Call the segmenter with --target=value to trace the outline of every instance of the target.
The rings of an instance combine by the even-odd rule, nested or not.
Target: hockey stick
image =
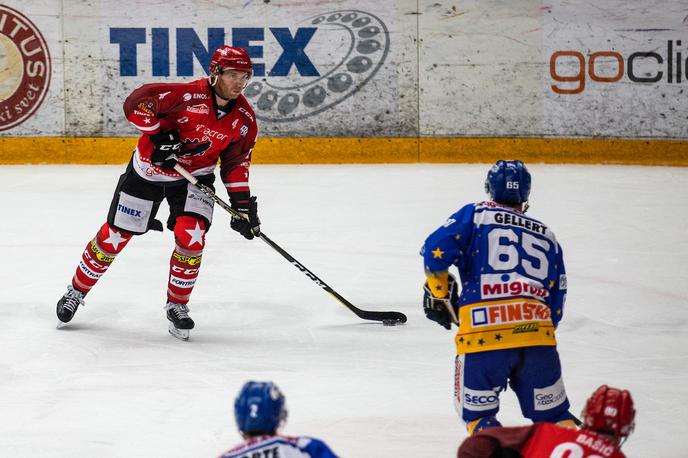
[[[387,325],[394,325],[407,322],[407,318],[403,313],[392,311],[372,311],[360,309],[352,304],[333,289],[311,271],[273,241],[267,235],[261,231],[259,238],[276,251],[320,287],[331,295],[360,318],[367,320],[380,321]],[[198,182],[198,180],[179,164],[175,164],[174,168],[177,172],[232,216],[239,218],[248,219],[248,215],[237,211],[217,196],[212,189]]]

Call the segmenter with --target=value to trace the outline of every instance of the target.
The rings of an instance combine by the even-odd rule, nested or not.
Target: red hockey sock
[[[122,251],[132,237],[132,234],[116,230],[105,223],[100,229],[95,236],[87,245],[82,255],[82,259],[77,268],[72,280],[73,287],[84,293],[88,293],[98,280],[107,270],[118,253]]]
[[[190,216],[182,216],[177,218],[174,228],[176,245],[171,257],[167,296],[168,301],[181,304],[187,304],[189,300],[199,272],[205,240],[205,222]]]

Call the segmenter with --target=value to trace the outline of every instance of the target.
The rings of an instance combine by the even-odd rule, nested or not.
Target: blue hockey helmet
[[[509,161],[499,160],[492,167],[488,172],[485,184],[485,190],[491,196],[492,200],[498,203],[509,204],[520,204],[526,202],[529,196],[531,185],[531,176],[526,167],[520,160],[513,160]]]
[[[248,435],[274,434],[282,422],[286,421],[287,413],[284,396],[276,385],[271,382],[260,382],[250,381],[245,383],[235,401],[234,407],[235,417],[239,431]]]

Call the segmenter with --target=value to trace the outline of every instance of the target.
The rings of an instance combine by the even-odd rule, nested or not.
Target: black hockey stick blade
[[[403,324],[407,321],[407,317],[403,313],[394,311],[373,311],[361,309],[355,306],[337,292],[272,240],[265,234],[261,232],[259,237],[267,244],[286,259],[315,283],[331,295],[360,318],[373,321],[380,321],[387,325]]]

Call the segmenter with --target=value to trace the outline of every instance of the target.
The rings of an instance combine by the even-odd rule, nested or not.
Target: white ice
[[[253,166],[251,180],[266,233],[358,307],[374,310],[399,310],[410,317],[406,326],[388,327],[360,320],[259,240],[247,241],[229,229],[227,215],[218,207],[190,307],[197,325],[188,343],[170,337],[163,309],[173,233],[150,233],[134,239],[88,296],[87,303],[65,329],[56,330],[55,304],[70,280],[85,245],[105,219],[114,186],[124,166],[0,166],[0,284],[0,457],[213,457],[241,440],[234,426],[232,404],[239,387],[248,379],[276,381],[286,394],[290,414],[284,433],[322,437],[341,457],[452,457],[466,433],[452,406],[454,335],[424,318],[421,307],[422,263],[418,251],[425,237],[463,204],[483,199],[483,181],[488,165]],[[572,412],[579,413],[587,396],[602,382],[632,390],[637,405],[637,429],[623,449],[632,457],[676,457],[687,456],[688,388],[688,168],[530,165],[533,181],[530,214],[551,225],[564,249],[570,289],[565,316],[557,335]],[[507,425],[525,424],[512,391],[503,394],[500,419]]]

